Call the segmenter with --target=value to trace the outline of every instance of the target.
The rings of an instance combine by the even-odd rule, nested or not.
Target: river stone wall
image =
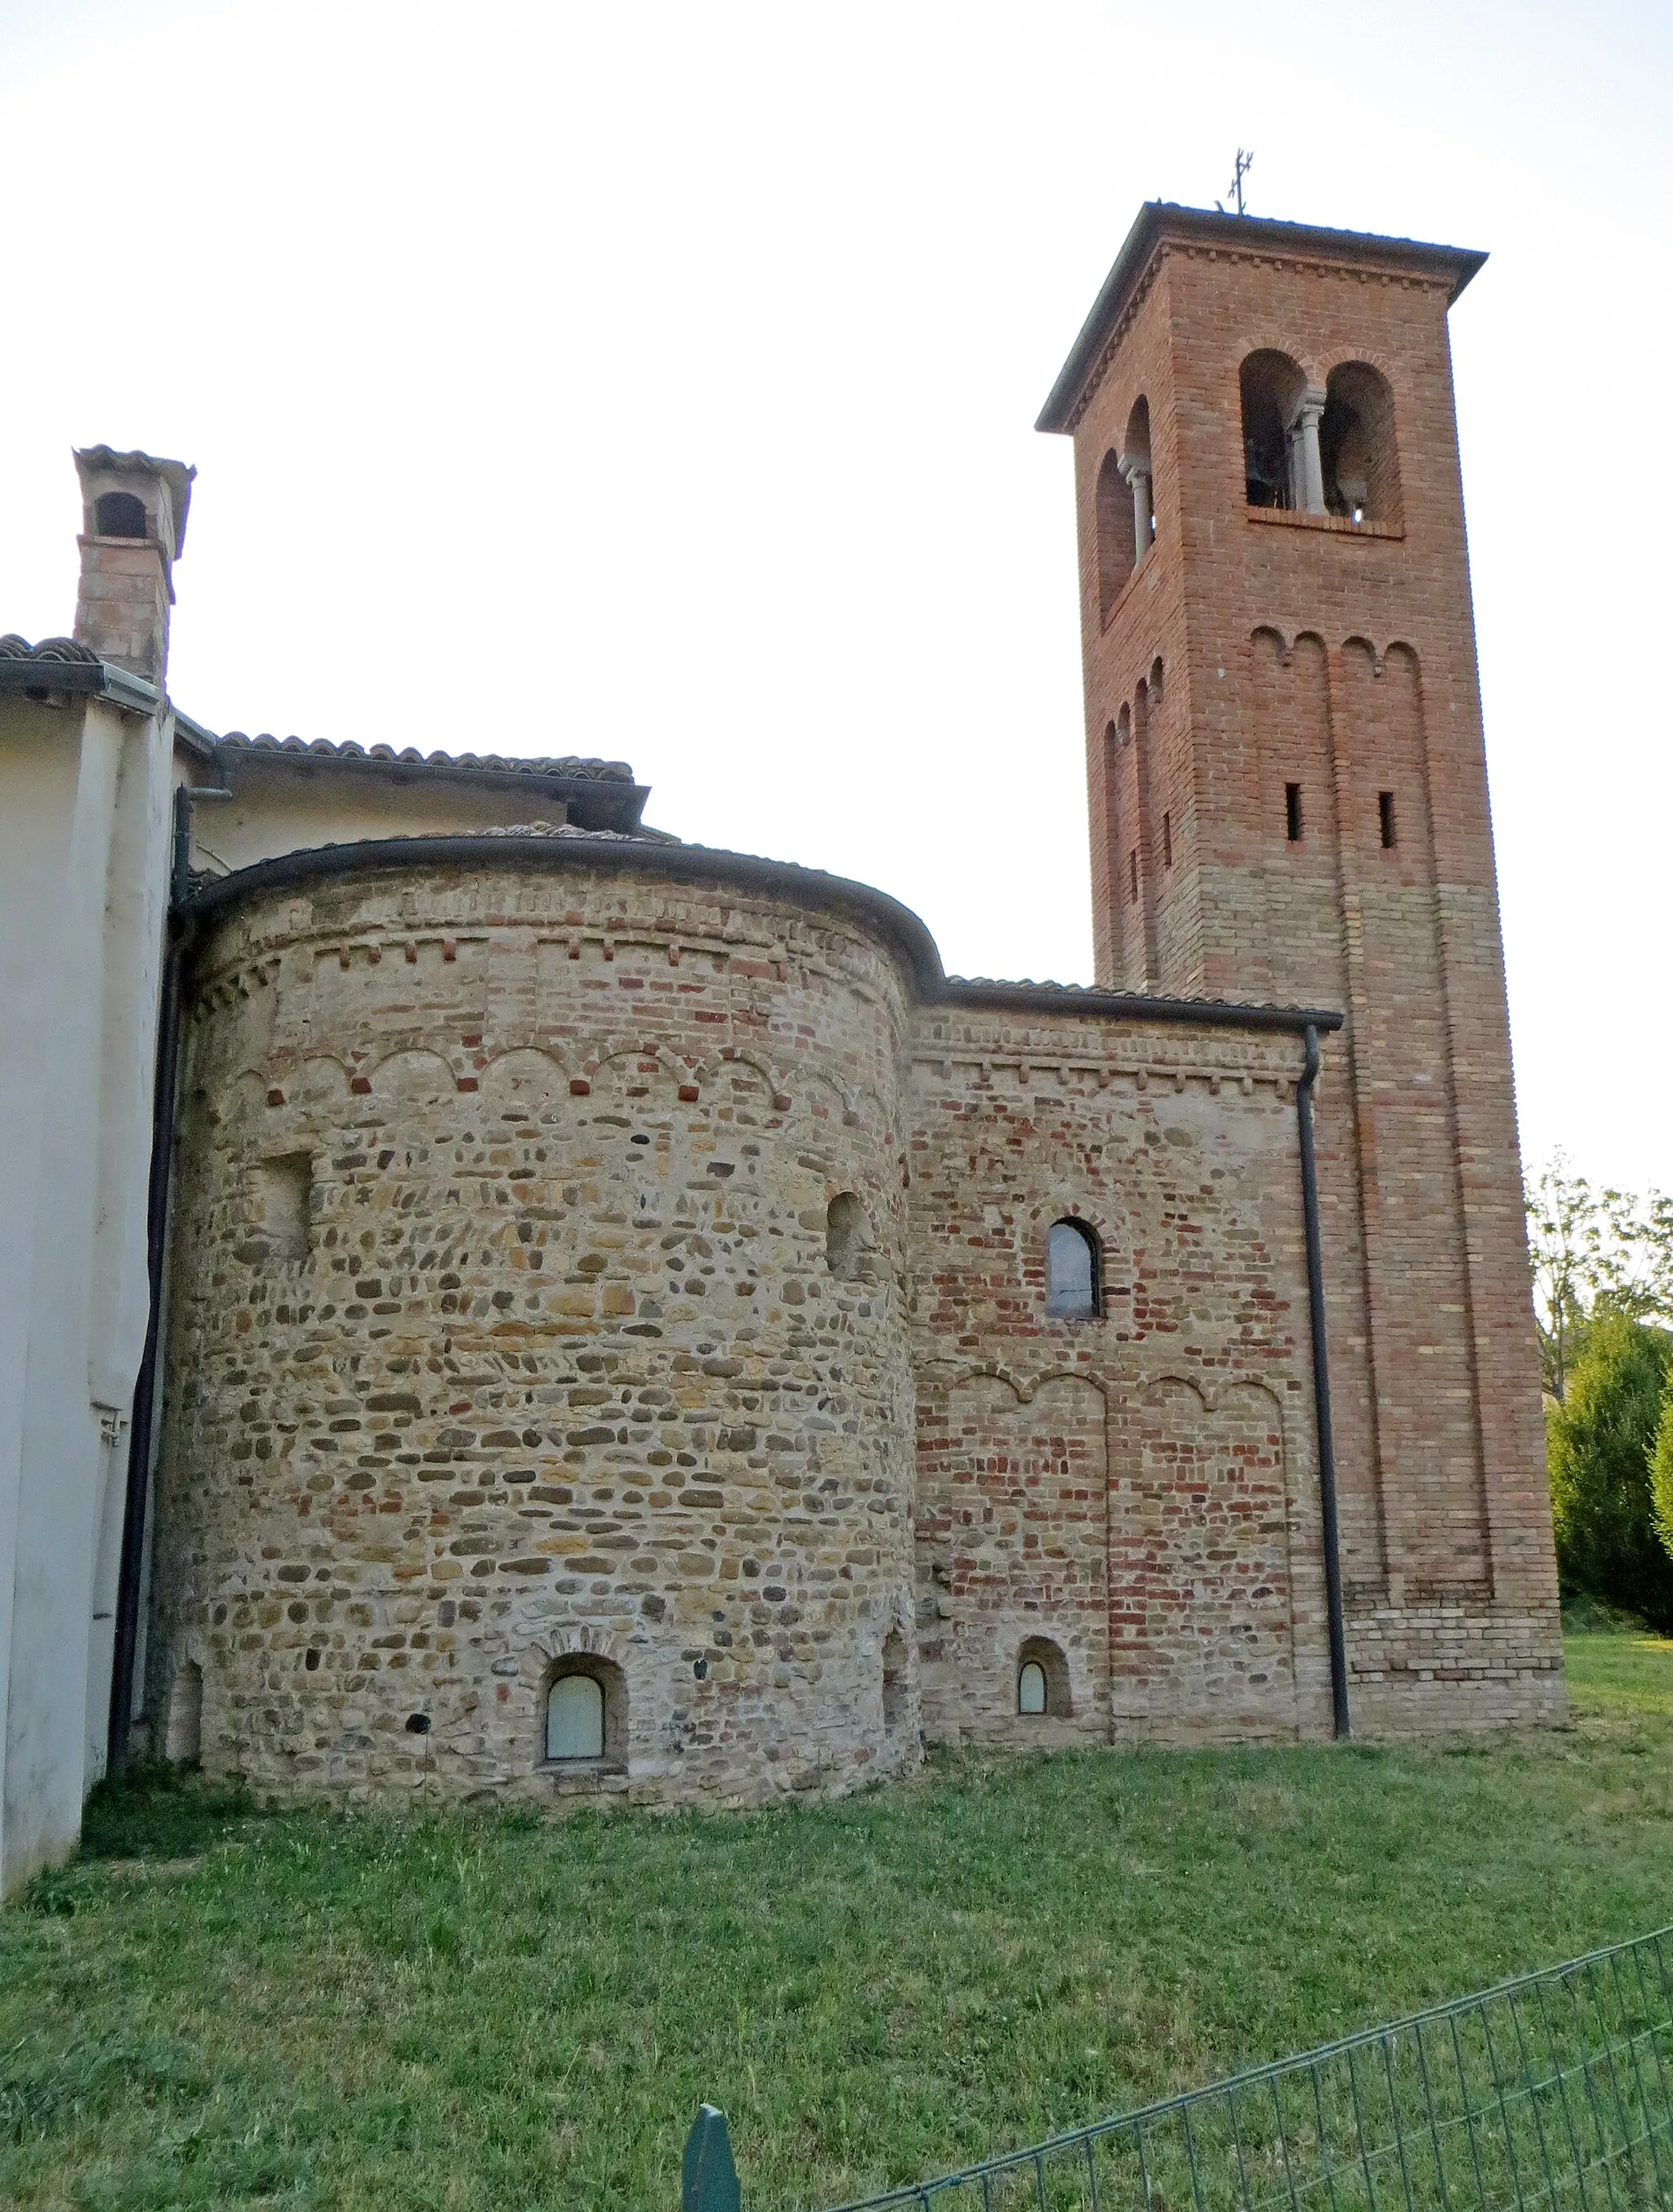
[[[274,1790],[723,1802],[849,1787],[921,1755],[909,1522],[915,1406],[905,1341],[903,1096],[908,1018],[896,957],[853,921],[727,886],[417,859],[408,871],[250,896],[218,922],[198,959],[179,1153],[149,1686],[175,1748]],[[611,1739],[601,1764],[554,1766],[543,1759],[545,1686],[577,1657],[607,1683]]]

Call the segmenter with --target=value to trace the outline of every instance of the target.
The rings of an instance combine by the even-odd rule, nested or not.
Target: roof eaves
[[[148,715],[157,714],[164,701],[159,687],[116,664],[102,660],[90,648],[70,638],[47,638],[33,646],[13,633],[0,638],[0,696],[20,696],[40,701],[59,694],[102,698],[125,710]]]
[[[627,763],[588,757],[512,757],[493,754],[422,752],[416,747],[396,748],[381,743],[365,747],[355,741],[307,740],[294,735],[282,738],[265,732],[252,737],[240,730],[224,733],[217,742],[234,752],[300,757],[354,767],[392,765],[463,775],[505,775],[634,785],[633,771]]]
[[[332,741],[231,732],[216,740],[216,757],[224,773],[253,762],[314,766],[359,776],[394,774],[400,781],[413,777],[523,789],[563,799],[593,817],[591,825],[623,829],[637,825],[648,799],[650,787],[638,785],[626,763],[581,757],[518,757],[418,751],[417,748]]]
[[[1344,1018],[1337,1012],[1146,996],[1061,985],[977,981],[946,976],[930,930],[911,909],[874,887],[794,864],[706,847],[601,833],[575,839],[530,829],[379,840],[295,852],[253,864],[198,886],[180,909],[186,915],[212,914],[245,896],[334,876],[388,872],[428,862],[529,861],[556,869],[625,866],[654,878],[717,880],[790,898],[800,905],[849,913],[884,935],[901,955],[922,1006],[1293,1033],[1339,1030]]]
[[[186,714],[171,702],[175,738],[204,762],[213,762],[218,740],[215,733]]]
[[[1327,1033],[1343,1027],[1343,1017],[1340,1012],[1234,1001],[1215,1001],[1109,991],[1074,985],[947,977],[938,1003],[976,1010],[1140,1021],[1299,1033],[1310,1027]]]

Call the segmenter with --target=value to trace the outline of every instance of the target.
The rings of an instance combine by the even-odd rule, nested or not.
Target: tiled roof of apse
[[[307,740],[295,735],[281,738],[265,732],[252,736],[235,731],[225,733],[216,741],[223,747],[250,752],[311,756],[338,762],[394,763],[465,774],[511,774],[553,778],[634,783],[630,764],[588,757],[511,757],[470,752],[456,754],[438,750],[426,754],[413,747],[397,749],[383,743],[365,747],[354,741]]]

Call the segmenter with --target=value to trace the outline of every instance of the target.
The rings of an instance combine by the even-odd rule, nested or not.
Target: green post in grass
[[[740,2212],[740,2193],[725,2115],[707,2103],[700,2107],[685,2143],[683,2164],[681,2212]]]

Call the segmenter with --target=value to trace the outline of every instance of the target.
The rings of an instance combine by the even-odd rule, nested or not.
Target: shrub
[[[1651,1482],[1655,1526],[1665,1550],[1673,1556],[1673,1364],[1670,1366],[1664,1389],[1658,1427],[1651,1457]]]
[[[1659,1533],[1650,1474],[1670,1367],[1673,1365],[1673,1339],[1661,1331],[1619,1316],[1598,1320],[1589,1331],[1585,1352],[1572,1371],[1566,1399],[1548,1413],[1548,1462],[1560,1571],[1565,1589],[1585,1591],[1641,1615],[1658,1628],[1673,1628],[1673,1559]]]

